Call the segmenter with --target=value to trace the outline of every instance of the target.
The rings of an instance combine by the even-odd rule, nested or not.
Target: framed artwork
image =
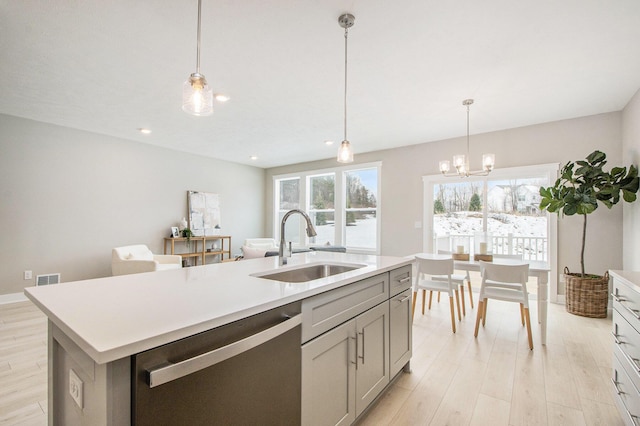
[[[213,193],[194,191],[187,191],[188,198],[189,226],[192,232],[193,236],[207,236],[218,235],[220,224],[220,210],[219,195]]]
[[[174,238],[178,238],[180,235],[179,228],[177,227],[171,227],[171,236]]]

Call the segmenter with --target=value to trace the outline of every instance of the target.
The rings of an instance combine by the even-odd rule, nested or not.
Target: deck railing
[[[498,255],[503,254],[508,255],[521,254],[525,260],[533,260],[548,261],[548,237],[539,237],[517,236],[510,233],[505,236],[492,236],[493,253]],[[474,235],[462,234],[447,234],[443,235],[434,235],[434,242],[433,246],[435,251],[441,250],[450,251],[455,251],[453,245],[454,239],[458,244],[461,241],[466,241],[466,247],[468,247],[471,254],[473,255],[474,239]]]

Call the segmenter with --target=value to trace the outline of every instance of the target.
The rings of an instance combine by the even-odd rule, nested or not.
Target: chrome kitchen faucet
[[[288,217],[295,213],[301,214],[305,219],[307,224],[306,231],[308,237],[313,237],[317,235],[316,231],[308,215],[303,211],[299,209],[294,209],[287,212],[284,216],[282,220],[281,225],[279,253],[279,265],[281,266],[287,264],[286,258],[291,256],[291,249],[287,250],[285,255],[285,247],[286,243],[285,234],[285,224]]]

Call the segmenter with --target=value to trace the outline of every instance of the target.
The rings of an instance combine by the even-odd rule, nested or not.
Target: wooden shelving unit
[[[164,237],[164,254],[180,255],[183,259],[188,258],[194,258],[195,265],[194,266],[198,264],[198,259],[200,259],[200,264],[205,266],[207,257],[218,255],[221,262],[231,258],[231,236],[198,236],[191,237],[189,247],[187,247],[187,238],[181,237],[174,238],[168,237]],[[176,244],[178,248],[183,247],[185,251],[176,252]],[[213,250],[210,246],[218,241],[217,247]]]

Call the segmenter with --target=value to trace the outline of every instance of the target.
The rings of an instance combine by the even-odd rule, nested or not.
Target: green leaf
[[[573,215],[577,213],[577,209],[576,205],[570,204],[566,204],[563,209],[563,213],[568,216],[569,216]]]
[[[636,199],[637,198],[635,192],[633,192],[623,189],[622,191],[623,195],[623,199],[627,202],[634,202]]]
[[[551,192],[551,188],[547,188],[541,187],[540,188],[539,192],[541,197],[546,198],[551,198],[552,196]]]
[[[600,163],[605,161],[606,159],[606,154],[600,151],[597,150],[587,156],[587,161],[592,164]]]

